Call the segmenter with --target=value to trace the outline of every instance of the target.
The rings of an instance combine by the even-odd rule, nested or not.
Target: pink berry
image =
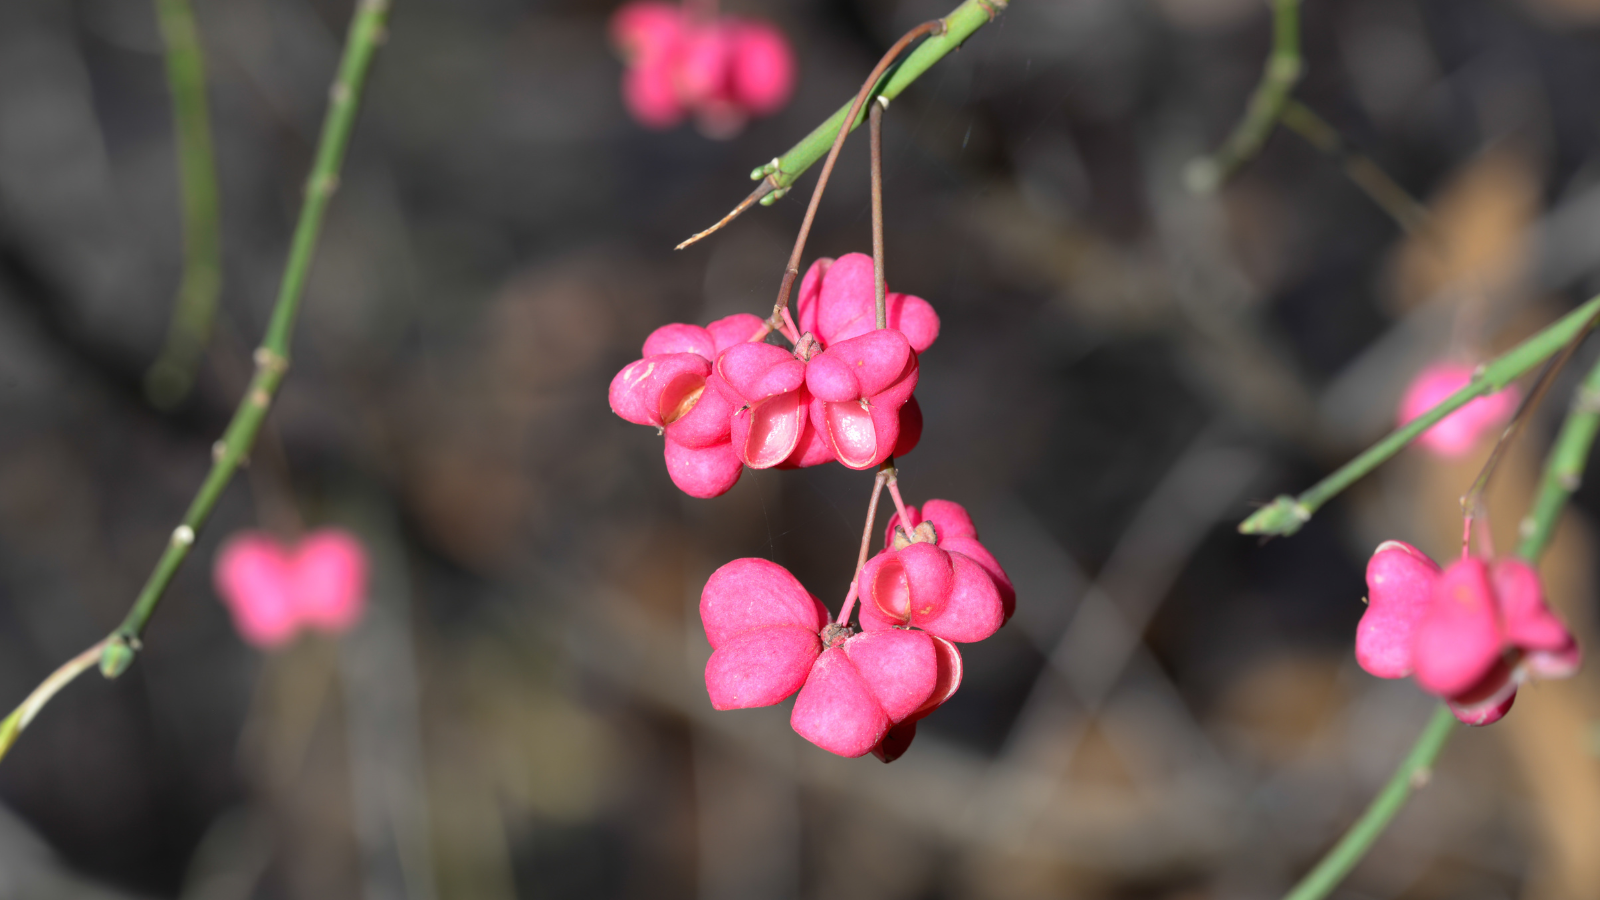
[[[714,322],[705,328],[679,323],[665,325],[652,332],[643,345],[644,357],[624,367],[612,381],[609,396],[612,411],[628,421],[661,428],[665,437],[664,456],[672,482],[692,496],[708,499],[730,490],[743,468],[731,444],[730,420],[735,406],[721,393],[708,385],[713,360],[723,350],[746,341],[762,327],[760,318],[742,313]]]
[[[961,553],[983,568],[994,583],[1002,604],[1003,620],[1008,620],[1014,612],[1016,599],[1015,590],[1009,577],[989,550],[979,542],[976,528],[964,507],[951,501],[932,499],[925,502],[922,507],[907,506],[907,514],[911,517],[910,529],[927,521],[935,527],[935,545],[941,549]],[[900,516],[897,512],[892,514],[886,528],[884,540],[886,546],[893,546],[896,529],[901,527]]]
[[[656,0],[635,0],[619,7],[610,18],[609,29],[612,42],[625,57],[633,62],[659,59],[671,51],[680,38],[683,30],[683,11],[676,5]]]
[[[811,414],[813,424],[826,438],[834,455],[844,466],[859,470],[876,466],[889,456],[899,441],[901,408],[908,402],[918,380],[917,359],[903,335],[892,329],[883,329],[837,343],[811,359],[807,367],[806,385],[812,395]]]
[[[754,115],[768,115],[782,108],[791,96],[795,84],[796,70],[794,55],[781,31],[764,22],[749,20],[732,20],[728,26],[731,33],[730,90],[734,100]]]
[[[1417,438],[1417,444],[1443,457],[1452,458],[1467,454],[1487,435],[1504,425],[1514,413],[1519,401],[1518,392],[1512,387],[1497,393],[1472,400],[1434,425]],[[1403,425],[1421,415],[1469,383],[1473,378],[1474,367],[1455,363],[1438,363],[1426,367],[1409,385],[1400,404],[1398,422]]]
[[[707,690],[714,708],[719,710],[774,705],[800,688],[822,649],[820,632],[828,620],[827,610],[785,568],[763,559],[747,558],[732,561],[715,571],[703,589],[700,612],[706,636],[714,651],[706,667]]]
[[[837,342],[865,334],[876,328],[876,306],[872,258],[866,254],[851,253],[837,259],[819,258],[805,273],[795,300],[797,323],[802,332],[812,332],[825,348]],[[939,335],[939,318],[929,303],[920,297],[890,292],[886,297],[887,326],[901,332],[917,353],[925,352]]]
[[[770,468],[784,462],[801,446],[808,414],[809,397],[804,388],[807,365],[786,350],[764,343],[748,342],[728,348],[716,361],[713,385],[734,407],[731,423],[732,445],[744,464],[754,469]]]
[[[936,654],[936,683],[933,692],[920,708],[902,721],[891,726],[877,745],[871,751],[885,763],[893,762],[908,749],[916,734],[916,723],[928,715],[949,699],[959,687],[963,672],[963,662],[959,652],[953,643],[930,635]]]
[[[904,720],[923,707],[938,686],[938,656],[931,637],[923,632],[894,629],[860,633],[823,652],[815,661],[797,698],[790,722],[795,731],[821,748],[845,757],[861,757],[880,743],[891,725]]]
[[[359,621],[366,599],[367,561],[364,549],[356,538],[342,530],[324,529],[310,534],[296,548],[284,548],[276,539],[258,532],[243,532],[228,541],[217,556],[214,571],[215,588],[232,613],[238,632],[250,644],[267,649],[287,643],[303,625],[332,633],[342,633]]]
[[[898,550],[888,549],[870,560],[862,570],[857,583],[861,599],[860,620],[865,631],[873,631],[896,627],[914,626],[939,637],[958,642],[975,642],[991,636],[1004,622],[1005,615],[996,584],[985,569],[965,554],[945,551],[931,543],[918,542]]]
[[[1582,655],[1573,636],[1546,606],[1537,572],[1520,559],[1504,559],[1489,563],[1477,558],[1464,558],[1443,569],[1414,547],[1394,540],[1381,544],[1368,565],[1369,607],[1358,627],[1356,650],[1358,662],[1371,674],[1393,679],[1413,673],[1422,688],[1445,699],[1459,721],[1478,726],[1498,721],[1511,708],[1519,684],[1527,676],[1559,678],[1575,674]]]
[[[1419,550],[1401,541],[1385,541],[1375,551],[1367,566],[1368,606],[1358,626],[1355,646],[1357,661],[1368,673],[1385,678],[1399,678],[1412,674],[1412,652],[1417,625],[1426,613],[1432,600],[1432,587],[1440,571],[1436,563]]]

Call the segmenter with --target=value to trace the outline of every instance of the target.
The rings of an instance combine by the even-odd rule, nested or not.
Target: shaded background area
[[[792,144],[848,96],[888,43],[950,0],[728,0],[727,9],[776,19],[796,43],[803,81],[788,109],[729,142],[638,129],[623,114],[603,1],[397,0],[314,270],[289,376],[269,429],[153,621],[140,662],[116,684],[88,676],[52,703],[0,768],[0,897],[1187,898],[1277,896],[1323,851],[1384,780],[1432,705],[1414,686],[1366,677],[1350,654],[1366,556],[1380,539],[1403,538],[1445,556],[1459,532],[1456,499],[1480,464],[1401,456],[1289,539],[1260,544],[1232,532],[1252,504],[1305,486],[1385,431],[1405,380],[1430,358],[1496,353],[1586,296],[1600,262],[1600,5],[1589,0],[1307,0],[1305,100],[1436,212],[1437,239],[1409,239],[1325,157],[1286,132],[1217,197],[1189,196],[1180,171],[1232,127],[1262,66],[1270,23],[1257,0],[1023,0],[898,99],[885,119],[889,283],[935,304],[944,330],[921,364],[924,440],[900,465],[907,498],[961,501],[1019,589],[1018,615],[995,637],[966,651],[966,682],[894,765],[830,757],[787,729],[787,707],[714,714],[704,696],[698,591],[713,568],[740,555],[775,559],[836,610],[848,583],[871,477],[836,467],[749,473],[722,499],[686,499],[666,479],[658,437],[609,413],[605,387],[657,324],[768,310],[811,184],[688,251],[670,249],[744,196],[748,169]],[[179,275],[180,239],[166,84],[149,4],[116,0],[0,4],[0,704],[8,706],[119,621],[202,476],[270,308],[350,4],[315,0],[211,0],[199,5],[222,186],[226,267],[220,327],[193,398],[171,413],[147,405],[139,381],[159,347]],[[1589,671],[1573,682],[1526,688],[1506,723],[1457,735],[1437,771],[1339,897],[1572,897],[1600,895],[1600,686]],[[359,632],[265,656],[240,644],[209,583],[218,541],[246,526],[290,532],[301,522],[353,528],[374,552],[373,608]],[[1554,603],[1593,648],[1593,493],[1585,489],[1544,566]],[[869,249],[866,147],[852,141],[823,203],[807,259]],[[1509,536],[1587,351],[1582,351],[1500,479],[1495,528]]]

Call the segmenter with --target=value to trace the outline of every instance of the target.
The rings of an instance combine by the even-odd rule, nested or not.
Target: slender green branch
[[[183,399],[192,386],[203,350],[210,338],[222,276],[221,263],[219,194],[207,105],[205,63],[190,0],[154,0],[165,48],[166,73],[172,100],[175,140],[183,221],[184,268],[163,350],[145,376],[145,393],[156,406],[169,407]]]
[[[1262,77],[1249,102],[1244,116],[1221,146],[1212,155],[1193,160],[1184,171],[1185,183],[1195,193],[1208,193],[1227,181],[1238,168],[1258,153],[1280,116],[1292,90],[1304,71],[1301,55],[1298,0],[1271,0],[1273,13],[1273,47],[1264,68]]]
[[[1244,520],[1237,529],[1243,534],[1289,535],[1298,531],[1322,505],[1397,453],[1424,431],[1471,400],[1500,390],[1563,348],[1600,313],[1600,297],[1596,297],[1500,357],[1480,368],[1471,382],[1422,415],[1396,430],[1297,497],[1282,495]]]
[[[1396,221],[1406,234],[1431,234],[1431,216],[1426,207],[1408,193],[1372,160],[1349,145],[1334,128],[1303,103],[1290,98],[1278,116],[1283,125],[1303,138],[1321,152],[1338,159],[1347,176],[1375,203]]]
[[[1520,524],[1521,541],[1516,554],[1531,562],[1541,556],[1548,545],[1561,512],[1573,492],[1578,488],[1600,425],[1600,363],[1596,363],[1576,393],[1566,419],[1547,460],[1538,495],[1529,513]]]
[[[167,587],[227,484],[250,450],[289,364],[290,340],[328,202],[337,187],[341,167],[365,78],[377,47],[384,37],[389,0],[361,0],[355,10],[338,72],[329,93],[329,103],[280,288],[265,337],[255,353],[256,370],[237,411],[214,448],[212,467],[123,623],[112,634],[100,661],[104,676],[115,678],[130,665],[141,635]]]
[[[13,712],[0,722],[0,758],[4,757],[21,733],[53,696],[78,676],[96,664],[108,639],[104,639],[60,667],[40,684]]]
[[[884,73],[878,87],[869,94],[893,100],[937,62],[961,46],[976,31],[993,20],[1008,7],[1010,0],[966,0],[941,20],[943,30],[927,38],[900,62]],[[714,226],[693,236],[677,247],[682,249],[718,230],[758,201],[763,205],[770,205],[785,194],[801,175],[827,154],[854,103],[846,102],[843,106],[784,154],[757,168],[751,174],[751,180],[761,182],[750,196]],[[852,132],[866,120],[869,111],[863,107],[850,122]]]
[[[1447,706],[1441,704],[1408,754],[1363,814],[1318,864],[1285,896],[1284,900],[1318,900],[1328,895],[1363,857],[1405,803],[1413,789],[1427,782],[1433,764],[1453,730],[1456,720]]]

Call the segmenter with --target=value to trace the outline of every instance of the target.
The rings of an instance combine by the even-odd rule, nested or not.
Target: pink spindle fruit
[[[805,381],[813,399],[810,411],[813,426],[824,436],[835,458],[848,468],[865,469],[876,466],[887,458],[899,442],[902,408],[909,401],[918,379],[917,358],[903,334],[892,329],[882,329],[836,343],[809,361]]]
[[[823,347],[866,334],[876,328],[876,306],[872,257],[861,253],[851,253],[836,259],[818,258],[803,276],[796,300],[796,322],[801,331],[813,333]],[[902,333],[913,350],[920,354],[926,351],[938,336],[940,322],[931,305],[920,297],[891,292],[886,295],[886,326]]]
[[[871,559],[860,573],[857,583],[861,599],[860,620],[864,631],[913,626],[954,642],[975,642],[991,636],[1004,622],[1005,613],[995,581],[983,567],[963,553],[943,550],[931,542],[918,541],[897,549],[888,549]]]
[[[1390,540],[1379,546],[1368,566],[1369,607],[1357,628],[1356,660],[1369,673],[1390,679],[1412,674],[1423,689],[1445,699],[1459,720],[1471,725],[1485,725],[1498,720],[1511,708],[1519,684],[1528,677],[1562,678],[1575,674],[1582,656],[1574,638],[1546,606],[1537,573],[1523,560],[1509,558],[1488,562],[1470,556],[1442,569],[1413,546]]]
[[[706,667],[706,685],[713,707],[720,710],[765,706],[777,703],[800,689],[823,647],[820,634],[828,619],[827,610],[787,570],[765,559],[745,558],[732,561],[715,571],[703,589],[700,612],[706,636],[714,651]]]
[[[723,350],[743,344],[761,328],[761,319],[749,314],[736,314],[703,327],[677,323],[662,326],[648,336],[642,348],[643,358],[623,368],[611,382],[609,398],[612,411],[628,421],[661,429],[665,439],[664,456],[672,481],[689,495],[704,498],[724,494],[737,481],[743,468],[731,441],[730,420],[735,407],[724,392],[708,387],[714,361]]]
[[[730,19],[728,29],[731,33],[731,46],[729,87],[733,100],[754,115],[767,115],[780,109],[786,104],[794,89],[796,68],[794,57],[787,41],[779,30],[765,22],[743,19]]]
[[[843,757],[859,757],[869,752],[882,741],[891,726],[905,720],[923,708],[939,684],[939,660],[932,636],[918,631],[893,629],[859,633],[824,651],[814,663],[797,698],[791,717],[791,725],[798,734],[820,747]]]
[[[1520,397],[1515,388],[1508,388],[1497,393],[1472,400],[1434,425],[1417,438],[1416,443],[1442,457],[1452,458],[1466,455],[1487,435],[1504,425],[1514,413]],[[1469,383],[1473,378],[1474,367],[1456,363],[1437,363],[1424,368],[1409,385],[1402,399],[1398,414],[1398,424],[1403,425],[1421,415]]]
[[[348,630],[360,619],[366,600],[367,558],[360,540],[340,529],[323,529],[309,534],[295,547],[285,547],[274,538],[260,532],[244,532],[230,539],[217,555],[214,571],[215,587],[232,614],[239,634],[254,646],[269,648],[285,644],[304,626],[335,634]]]
[[[1009,620],[1015,610],[1016,596],[1011,580],[994,556],[978,539],[977,530],[970,516],[963,506],[948,500],[930,499],[920,507],[908,506],[906,511],[911,520],[909,527],[903,526],[898,511],[892,514],[886,527],[884,540],[886,548],[895,546],[897,529],[902,531],[899,543],[910,541],[911,530],[926,521],[934,526],[935,545],[941,549],[961,553],[981,566],[994,582],[1002,604],[1004,619]]]

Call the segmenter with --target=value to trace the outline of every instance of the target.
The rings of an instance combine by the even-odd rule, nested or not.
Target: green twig
[[[1303,138],[1321,152],[1338,159],[1347,176],[1360,188],[1408,234],[1431,234],[1431,216],[1427,209],[1378,166],[1373,160],[1351,147],[1334,128],[1303,103],[1290,98],[1281,111],[1279,118],[1283,125]]]
[[[1282,495],[1244,520],[1237,529],[1242,533],[1286,536],[1295,533],[1321,506],[1399,451],[1427,429],[1474,398],[1499,391],[1565,346],[1600,313],[1600,297],[1596,297],[1500,357],[1480,368],[1471,382],[1422,415],[1398,429],[1297,497]]]
[[[1516,554],[1530,562],[1540,557],[1548,545],[1560,513],[1573,492],[1578,488],[1600,425],[1600,362],[1589,373],[1573,398],[1570,410],[1547,460],[1539,491],[1531,510],[1519,526],[1521,540]]]
[[[109,637],[94,645],[60,667],[40,684],[13,712],[0,722],[0,758],[4,757],[21,733],[43,707],[58,692],[83,672],[95,666]]]
[[[255,353],[256,369],[243,398],[221,439],[213,446],[213,465],[124,621],[106,639],[55,672],[0,728],[9,742],[48,699],[97,660],[104,676],[114,678],[126,671],[140,645],[140,637],[163,594],[225,488],[251,448],[289,364],[290,339],[327,204],[335,189],[365,78],[375,51],[384,36],[389,0],[360,0],[355,10],[328,107],[279,292],[265,337]],[[9,745],[0,742],[0,756]]]
[[[1271,0],[1273,15],[1273,46],[1259,83],[1249,102],[1245,115],[1225,141],[1212,155],[1193,160],[1184,171],[1185,183],[1195,193],[1206,193],[1214,190],[1229,179],[1238,167],[1257,154],[1279,118],[1293,88],[1302,74],[1298,0]]]
[[[942,19],[943,30],[927,39],[884,75],[880,86],[871,94],[893,100],[937,62],[959,47],[976,31],[996,18],[1009,4],[1010,0],[967,0]],[[782,197],[801,175],[827,154],[852,105],[849,101],[785,153],[753,171],[750,179],[762,182],[744,201],[718,223],[683,242],[678,249],[688,246],[721,228],[756,202],[767,205]],[[851,122],[850,130],[854,131],[867,117],[867,109],[862,108]]]
[[[145,626],[216,502],[251,447],[289,365],[290,340],[328,202],[337,187],[342,161],[354,120],[358,101],[372,57],[383,37],[389,0],[361,0],[355,10],[339,69],[329,93],[329,103],[280,288],[265,337],[255,353],[256,371],[234,416],[214,450],[211,469],[128,615],[112,635],[102,657],[101,670],[108,677],[118,677],[130,664]]]
[[[1441,704],[1408,754],[1363,814],[1318,864],[1285,896],[1284,900],[1318,900],[1328,895],[1365,855],[1406,801],[1413,789],[1426,783],[1431,774],[1431,768],[1457,721],[1447,706]]]
[[[190,0],[156,0],[155,7],[165,46],[166,73],[172,100],[175,140],[183,221],[184,267],[166,339],[159,356],[145,376],[145,390],[152,403],[167,408],[180,401],[191,389],[201,356],[211,334],[221,282],[219,194],[208,112],[204,60]]]

